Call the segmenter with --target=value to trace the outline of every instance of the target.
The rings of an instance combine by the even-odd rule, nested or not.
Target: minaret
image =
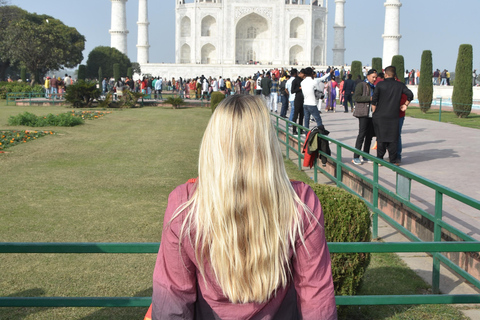
[[[111,46],[117,49],[126,55],[128,55],[127,50],[127,34],[129,33],[127,29],[126,14],[126,2],[129,0],[111,0],[112,4],[111,17],[111,28],[109,32],[111,35]]]
[[[149,26],[148,17],[148,0],[139,0],[138,23],[137,21],[138,28],[138,32],[137,55],[137,62],[141,64],[145,64],[149,63],[149,47],[150,49],[148,31]]]
[[[400,8],[402,5],[400,0],[386,0],[385,5],[385,24],[383,38],[384,38],[383,57],[382,63],[384,68],[391,65],[393,56],[399,54],[400,40],[401,36],[400,33]]]
[[[336,7],[335,12],[334,35],[333,61],[333,65],[338,66],[345,64],[345,44],[344,35],[346,26],[344,24],[344,7],[346,0],[335,0]]]

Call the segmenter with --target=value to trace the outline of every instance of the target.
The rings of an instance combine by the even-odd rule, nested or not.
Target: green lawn
[[[442,109],[441,116],[441,122],[449,123],[461,126],[473,128],[480,129],[480,114],[472,113],[466,118],[458,118],[453,111],[443,111]],[[412,107],[414,106],[408,108],[406,115],[410,117],[435,121],[439,121],[439,109],[431,109],[424,114],[419,107]]]
[[[0,154],[2,169],[2,187],[0,192],[0,242],[160,242],[164,213],[168,195],[176,186],[197,175],[196,170],[199,145],[203,132],[211,113],[210,108],[188,108],[174,110],[170,108],[142,108],[116,111],[98,120],[86,121],[85,125],[69,128],[44,128],[59,133],[7,149],[8,153]],[[106,254],[75,255],[71,254],[2,254],[0,258],[0,296],[150,296],[152,274],[155,261],[155,254],[124,255]],[[374,255],[361,294],[405,294],[422,292],[429,288],[393,255]],[[2,308],[0,312],[0,319],[143,319],[146,308]],[[347,319],[462,319],[455,308],[443,306],[391,307],[357,307]],[[28,111],[39,115],[66,112],[72,109],[61,107],[13,107],[0,102],[0,130],[31,129],[24,127],[9,127],[6,122],[9,116]],[[307,177],[287,161],[288,172],[292,179],[308,181]]]

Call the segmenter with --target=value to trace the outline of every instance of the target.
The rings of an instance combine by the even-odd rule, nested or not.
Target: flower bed
[[[97,119],[113,112],[109,111],[78,111],[72,110],[71,113],[74,116],[79,117],[85,120],[92,120]]]
[[[35,140],[39,138],[48,135],[52,135],[56,133],[52,131],[37,131],[29,130],[21,131],[11,130],[9,131],[0,131],[0,152],[4,153],[2,150],[21,143],[26,143],[26,142]]]

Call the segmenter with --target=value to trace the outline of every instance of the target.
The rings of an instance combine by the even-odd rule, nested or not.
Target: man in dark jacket
[[[301,83],[305,77],[305,69],[301,69],[299,73],[295,78],[292,83],[291,88],[291,92],[295,94],[294,107],[294,115],[292,121],[296,122],[300,125],[303,125],[304,113],[303,102],[304,104],[304,98],[301,87]],[[293,127],[293,134],[297,133],[296,127]]]
[[[395,165],[399,165],[397,161],[397,147],[399,135],[399,115],[400,111],[405,111],[410,103],[413,99],[413,93],[401,82],[395,80],[396,70],[395,66],[390,66],[385,69],[385,80],[379,83],[376,88],[372,100],[373,123],[377,139],[377,158],[383,159],[388,148],[390,162]],[[407,95],[407,101],[402,105],[400,105],[402,94]]]
[[[267,72],[265,76],[261,81],[261,89],[262,95],[268,107],[270,106],[270,96],[272,85],[272,81],[270,77],[270,72]]]
[[[355,90],[356,83],[352,80],[352,74],[348,74],[348,78],[344,82],[344,84],[342,92],[344,92],[344,112],[348,114],[348,102],[350,102],[350,104],[352,112],[353,112],[353,102],[352,100]]]

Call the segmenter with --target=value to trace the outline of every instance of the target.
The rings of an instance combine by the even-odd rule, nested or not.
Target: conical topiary
[[[395,66],[398,79],[403,83],[405,83],[405,77],[404,79],[405,70],[404,61],[404,57],[401,55],[394,55],[392,59],[392,66]]]
[[[459,50],[455,72],[455,78],[452,99],[454,113],[460,118],[465,118],[470,114],[472,106],[473,91],[472,82],[473,52],[472,45],[466,44],[461,44]]]
[[[353,61],[351,66],[351,70],[352,78],[354,81],[358,79],[357,78],[360,74],[360,76],[363,81],[362,64],[360,61]]]
[[[432,53],[429,49],[422,52],[421,62],[420,77],[418,89],[418,98],[421,111],[425,113],[430,109],[433,98],[433,84],[432,80],[433,70]]]

